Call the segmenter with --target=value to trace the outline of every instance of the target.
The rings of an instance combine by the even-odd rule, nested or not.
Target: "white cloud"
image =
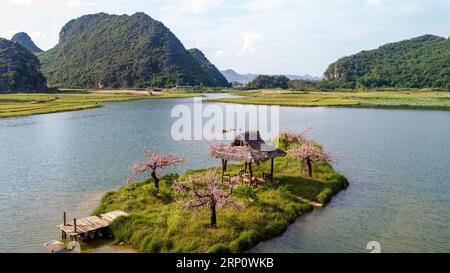
[[[31,0],[9,0],[9,2],[14,4],[21,5],[30,5],[34,2]]]
[[[383,0],[367,0],[367,4],[370,6],[381,6],[383,4]]]
[[[263,11],[272,12],[278,9],[285,7],[290,4],[288,0],[250,0],[242,3],[242,7],[252,12],[259,11]]]
[[[81,1],[79,0],[66,0],[65,3],[67,6],[72,7],[77,7],[81,6]]]
[[[216,59],[220,59],[224,57],[225,53],[225,51],[223,50],[216,50],[214,54],[214,58]]]
[[[18,30],[7,30],[9,31],[0,32],[0,37],[8,39],[11,39],[13,35],[19,32]]]
[[[88,1],[82,0],[68,0],[60,1],[52,0],[49,2],[51,5],[58,6],[64,6],[72,8],[76,8],[84,6],[90,6],[97,5],[95,4],[99,1],[92,0],[87,2]]]
[[[198,14],[207,12],[214,9],[218,7],[222,4],[223,0],[176,0],[178,1],[173,1],[169,4],[162,7],[162,10],[165,10],[166,12],[178,14]]]
[[[411,2],[399,7],[398,10],[398,12],[405,14],[413,14],[421,11],[421,6],[416,2]]]
[[[36,31],[29,33],[29,35],[33,41],[39,40],[43,40],[47,39],[47,35],[44,33],[38,30],[39,31]]]
[[[242,34],[243,42],[239,55],[251,55],[255,53],[260,47],[261,45],[264,40],[264,38],[261,34],[257,33],[246,33]]]
[[[59,6],[63,5],[69,7],[78,7],[83,6],[94,5],[95,0],[90,0],[92,1],[87,2],[84,0],[41,0],[39,4],[43,5],[48,4]],[[10,3],[18,5],[31,5],[35,3],[34,0],[9,0]]]
[[[198,47],[218,68],[233,68],[242,72],[273,74],[298,74],[306,73],[320,75],[330,63],[342,56],[352,54],[365,49],[375,48],[385,43],[430,33],[446,37],[449,35],[450,16],[450,5],[448,0],[338,0],[328,1],[304,0],[136,0],[4,0],[0,9],[0,35],[9,38],[20,30],[29,33],[38,45],[44,49],[49,49],[57,43],[61,27],[70,20],[86,14],[105,12],[112,14],[132,14],[139,11],[144,12],[168,26],[187,48]]]

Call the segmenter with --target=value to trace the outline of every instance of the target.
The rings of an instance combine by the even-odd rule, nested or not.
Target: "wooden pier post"
[[[253,176],[252,166],[252,162],[250,162],[248,163],[249,171],[249,176],[250,186],[252,186],[253,182],[252,180]]]
[[[67,226],[66,216],[66,212],[64,210],[63,217],[63,225],[64,227]],[[62,231],[62,235],[61,235],[63,240],[67,239],[67,235],[65,231],[63,229]]]
[[[66,221],[65,225],[63,224],[57,226],[62,232],[63,240],[65,236],[67,239],[75,239],[80,240],[90,238],[95,238],[95,233],[102,233],[108,229],[110,224],[118,217],[123,216],[128,216],[128,214],[120,210],[116,210],[100,215],[100,217],[96,216],[91,216],[83,218],[73,218],[73,224],[67,222],[67,212],[65,215]]]
[[[274,173],[274,158],[271,158],[271,175],[270,173],[271,177],[271,183],[275,182],[274,181],[274,177],[273,179]]]

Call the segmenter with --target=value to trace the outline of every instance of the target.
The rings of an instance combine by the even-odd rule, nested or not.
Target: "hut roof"
[[[216,144],[211,145],[210,150],[210,155],[215,158],[219,158],[232,161],[238,161],[253,162],[257,164],[276,157],[282,157],[286,155],[285,152],[271,145],[266,144],[262,139],[260,135],[259,131],[247,131],[237,136],[231,144],[232,145],[227,145],[222,143]]]
[[[265,143],[263,139],[261,138],[260,133],[259,131],[246,131],[236,136],[231,145],[234,146],[246,146],[250,144],[260,144]]]

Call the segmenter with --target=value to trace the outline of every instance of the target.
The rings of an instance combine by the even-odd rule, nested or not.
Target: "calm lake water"
[[[383,252],[450,252],[450,112],[440,111],[325,108],[297,108],[283,107],[280,112],[281,128],[300,130],[312,127],[311,133],[338,161],[334,167],[349,178],[351,185],[349,189],[341,193],[324,209],[318,209],[294,223],[282,236],[260,244],[250,251],[257,252],[367,252],[366,246],[369,241],[379,241]],[[122,186],[129,174],[128,166],[135,160],[143,159],[141,145],[158,146],[161,151],[183,154],[189,159],[188,164],[168,171],[180,171],[214,165],[220,163],[209,158],[207,141],[175,141],[170,137],[173,120],[170,115],[172,107],[181,103],[192,106],[193,99],[169,99],[109,103],[105,107],[91,110],[5,119],[0,119],[0,252],[43,252],[42,243],[61,236],[54,226],[62,221],[62,212],[67,210],[69,218],[87,216],[104,192]]]

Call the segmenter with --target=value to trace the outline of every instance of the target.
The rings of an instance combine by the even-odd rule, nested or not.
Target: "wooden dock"
[[[73,220],[73,224],[68,224],[66,221],[66,215],[64,212],[64,223],[56,227],[61,230],[64,238],[79,238],[81,239],[94,238],[98,235],[102,235],[113,221],[118,217],[123,216],[128,216],[128,214],[120,210],[116,210],[111,212],[99,215],[101,217],[95,216],[91,216],[83,218],[75,219]]]

